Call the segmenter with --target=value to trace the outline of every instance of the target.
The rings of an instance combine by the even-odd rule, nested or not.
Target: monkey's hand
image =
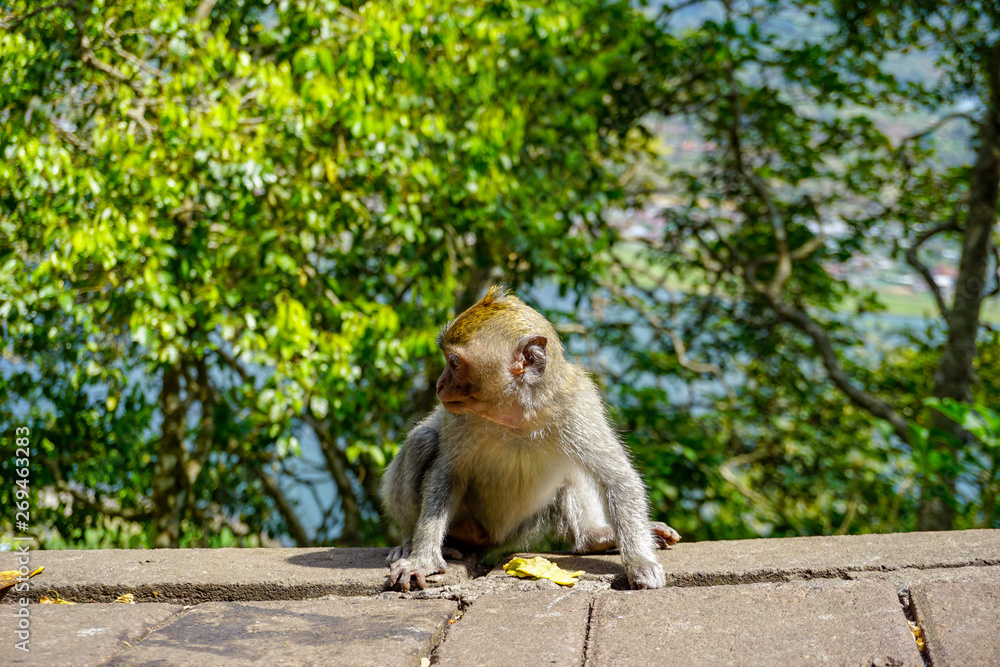
[[[678,532],[669,526],[661,522],[651,522],[650,525],[653,535],[654,540],[658,548],[663,549],[674,545],[682,539]]]
[[[666,583],[665,574],[661,565],[655,561],[645,561],[638,564],[626,567],[629,582],[632,589],[654,589],[664,587]]]
[[[411,550],[409,544],[405,544],[391,549],[391,550],[387,557],[387,564],[391,565],[398,560],[407,558],[410,554]]]
[[[401,558],[390,565],[390,571],[387,583],[387,588],[392,588],[398,584],[403,591],[409,592],[411,579],[415,579],[417,585],[421,590],[427,587],[426,577],[435,574],[444,573],[447,565],[443,557],[439,554],[434,558],[422,558],[414,557],[413,559]]]

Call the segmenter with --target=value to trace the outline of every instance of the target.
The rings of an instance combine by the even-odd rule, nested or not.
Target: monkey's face
[[[469,411],[473,403],[479,402],[477,397],[478,385],[473,376],[473,368],[467,357],[466,350],[455,347],[446,347],[444,351],[446,365],[436,384],[437,395],[447,409],[454,414]]]
[[[447,410],[454,414],[472,412],[492,421],[517,429],[523,426],[524,409],[522,405],[522,391],[538,381],[544,369],[544,355],[545,337],[532,336],[521,340],[512,348],[497,343],[489,344],[479,340],[467,346],[443,346],[446,367],[437,381],[437,394]]]
[[[492,350],[484,346],[474,344],[469,346],[444,348],[446,365],[437,383],[437,394],[446,409],[453,414],[458,414],[470,412],[492,421],[517,429],[521,427],[522,412],[513,396],[503,385],[505,372]]]
[[[466,412],[486,413],[501,401],[502,388],[496,386],[501,377],[496,362],[487,349],[480,345],[472,344],[467,346],[444,347],[445,368],[437,382],[437,394],[447,410],[455,414]]]

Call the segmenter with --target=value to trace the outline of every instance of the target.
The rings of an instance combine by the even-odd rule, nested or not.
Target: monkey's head
[[[437,394],[447,410],[455,414],[472,412],[491,420],[518,429],[544,404],[551,375],[558,372],[563,361],[563,350],[555,329],[546,318],[500,286],[495,285],[489,289],[484,298],[460,315],[443,329],[438,338],[438,344],[445,356],[446,367],[437,382]]]

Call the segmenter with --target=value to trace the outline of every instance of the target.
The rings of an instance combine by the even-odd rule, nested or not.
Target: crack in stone
[[[690,587],[751,584],[756,583],[780,583],[818,579],[832,579],[853,580],[850,574],[861,573],[886,573],[916,570],[955,569],[969,567],[994,567],[1000,564],[1000,560],[976,559],[971,561],[954,564],[917,564],[894,567],[876,566],[837,568],[818,570],[806,569],[774,570],[761,570],[743,573],[699,573],[683,575],[675,575],[667,574],[667,587]]]
[[[438,652],[440,648],[446,641],[451,631],[452,627],[458,623],[464,615],[465,611],[472,603],[463,604],[459,601],[459,606],[454,615],[445,621],[439,632],[436,633],[431,639],[431,646],[426,657],[431,665],[438,663]]]
[[[925,667],[933,667],[933,663],[930,656],[926,640],[926,635],[923,631],[916,616],[915,609],[909,590],[898,592],[898,598],[904,615],[911,629],[915,628],[917,631],[913,633],[915,643],[916,643]],[[923,647],[921,647],[921,640],[917,633],[919,632],[923,639]]]
[[[596,604],[596,597],[591,597],[589,604],[583,649],[583,653],[581,657],[581,667],[584,667],[587,663],[591,646],[591,637],[593,629],[594,616],[594,612]]]

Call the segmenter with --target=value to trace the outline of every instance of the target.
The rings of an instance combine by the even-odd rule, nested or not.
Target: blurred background
[[[46,548],[388,544],[394,541],[374,502],[379,476],[414,422],[435,405],[433,385],[444,364],[434,342],[438,329],[499,281],[554,320],[574,358],[595,375],[649,489],[655,515],[690,540],[1000,527],[1000,360],[997,202],[1000,179],[1000,6],[987,0],[672,0],[668,2],[391,0],[339,4],[329,0],[0,0],[0,429],[2,433],[0,550],[27,532]],[[30,428],[30,477],[17,485],[14,433]],[[17,528],[12,507],[29,491],[31,525]]]

